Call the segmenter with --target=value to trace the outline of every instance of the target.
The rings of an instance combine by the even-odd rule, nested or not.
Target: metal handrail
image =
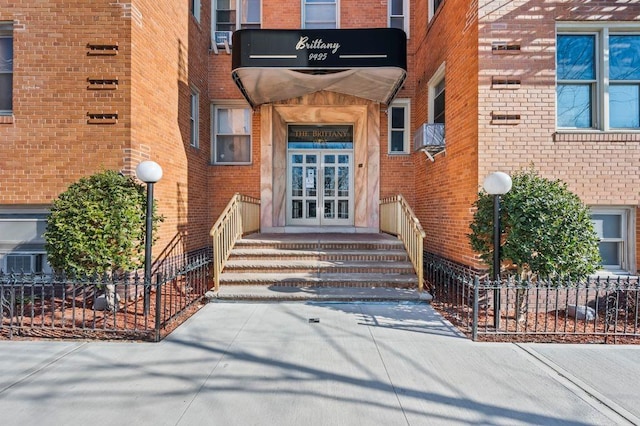
[[[423,292],[423,240],[426,235],[419,221],[411,208],[401,194],[380,200],[380,230],[387,233],[398,236],[403,243],[416,272],[418,279],[418,291]]]
[[[238,239],[243,235],[260,230],[260,200],[256,198],[236,193],[229,202],[220,216],[211,229],[210,234],[213,238],[213,264],[214,272],[213,276],[215,291],[219,291],[220,275],[232,249]]]

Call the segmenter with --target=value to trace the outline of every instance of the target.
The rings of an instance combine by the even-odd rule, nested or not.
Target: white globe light
[[[512,186],[512,181],[511,177],[507,174],[503,172],[494,172],[486,177],[483,183],[483,187],[486,192],[491,195],[500,195],[505,194],[511,190]]]
[[[136,168],[136,176],[142,181],[146,183],[153,183],[157,182],[162,178],[163,174],[162,168],[154,161],[142,161]]]

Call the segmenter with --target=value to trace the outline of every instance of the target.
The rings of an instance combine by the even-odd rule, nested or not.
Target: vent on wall
[[[519,43],[513,43],[501,41],[492,42],[491,49],[493,54],[516,54],[520,53],[521,47]]]
[[[116,124],[118,119],[118,113],[117,112],[113,113],[87,113],[87,124]]]
[[[89,83],[87,88],[91,90],[113,90],[117,89],[118,85],[118,78],[94,78],[90,77],[86,79]]]
[[[118,55],[118,43],[106,42],[108,43],[98,42],[95,43],[88,43],[87,46],[88,50],[87,54],[91,56],[100,55]]]
[[[519,124],[521,119],[521,114],[511,114],[491,112],[491,124],[514,125]]]
[[[492,86],[491,84],[492,89],[516,89],[520,88],[521,80],[516,78],[505,77],[501,77],[494,76],[492,79]]]

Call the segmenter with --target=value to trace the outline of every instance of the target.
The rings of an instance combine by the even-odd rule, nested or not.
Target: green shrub
[[[576,195],[571,192],[564,183],[558,180],[552,181],[539,176],[534,170],[516,172],[512,177],[513,183],[511,191],[501,197],[501,258],[505,264],[511,263],[519,275],[533,274],[544,277],[557,276],[575,278],[583,277],[595,271],[600,262],[600,257],[598,248],[599,240],[594,230],[589,210]],[[471,246],[488,265],[492,265],[493,251],[493,196],[480,191],[479,197],[474,205],[477,209],[470,227],[472,231],[469,235]]]
[[[125,176],[116,171],[106,170],[75,182],[53,202],[44,237],[49,262],[55,271],[69,274],[80,275],[111,273],[117,270],[131,270],[141,267],[144,261],[144,250],[146,193],[145,186],[136,182],[132,177]],[[161,219],[154,213],[154,228]]]

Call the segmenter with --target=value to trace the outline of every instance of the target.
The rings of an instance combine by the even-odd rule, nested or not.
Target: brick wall
[[[637,207],[639,202],[640,175],[637,161],[640,148],[640,135],[610,132],[580,133],[556,132],[555,105],[556,101],[555,78],[555,39],[556,25],[565,21],[578,22],[627,21],[635,19],[640,12],[640,4],[613,5],[605,1],[556,3],[553,8],[542,0],[538,1],[480,1],[479,66],[479,148],[478,152],[479,172],[479,185],[486,175],[495,170],[513,172],[533,165],[540,174],[551,179],[560,179],[588,205]],[[498,89],[491,82],[497,76],[521,80],[519,87],[511,89]],[[491,47],[496,41],[519,46],[521,50],[505,54],[492,52]],[[490,118],[497,113],[519,114],[521,118],[508,124],[498,124]]]
[[[108,1],[51,1],[23,7],[20,2],[1,0],[0,5],[0,21],[14,21],[14,114],[0,123],[0,137],[8,154],[0,157],[0,205],[47,205],[72,182],[103,169],[113,169],[132,174],[140,160],[151,159],[163,166],[164,178],[156,185],[155,196],[165,221],[160,227],[160,239],[154,247],[154,255],[162,252],[179,240],[181,250],[190,250],[209,244],[208,231],[212,223],[208,197],[209,125],[208,54],[210,34],[210,2],[202,2],[201,23],[196,22],[189,12],[187,2],[171,2],[157,8],[157,2],[144,0],[130,2]],[[190,147],[189,119],[191,86],[200,90],[200,149]],[[108,120],[111,124],[88,124],[88,113],[117,113],[117,120]],[[117,80],[117,85],[107,90],[95,90],[87,78]],[[87,48],[91,45],[117,45],[115,54],[105,55]]]
[[[369,0],[339,0],[340,10],[340,23],[339,27],[344,29],[353,28],[383,28],[388,26],[387,1],[377,1],[373,2]]]
[[[472,215],[470,207],[475,199],[477,191],[477,145],[478,141],[477,96],[477,27],[475,23],[477,12],[473,2],[446,0],[428,25],[424,18],[427,14],[423,2],[414,5],[411,53],[415,62],[414,84],[416,88],[413,107],[414,115],[413,129],[428,121],[428,102],[429,81],[441,65],[445,62],[446,84],[446,153],[437,155],[435,162],[431,162],[422,152],[414,153],[415,179],[413,183],[416,191],[414,209],[426,233],[425,250],[467,265],[474,263],[474,254],[470,249],[466,235]]]
[[[134,4],[141,16],[141,21],[132,23],[132,40],[135,47],[132,59],[132,108],[134,120],[131,125],[131,138],[132,150],[146,153],[147,157],[159,163],[163,169],[163,179],[154,187],[160,213],[166,218],[160,229],[161,237],[154,248],[154,253],[164,252],[178,243],[176,250],[193,250],[210,244],[208,232],[213,222],[209,211],[208,168],[210,155],[209,128],[208,54],[210,43],[210,2],[202,2],[199,23],[189,10],[189,2],[168,2],[158,9],[157,2],[149,0],[139,0]],[[199,148],[190,146],[190,99],[192,89],[200,93],[199,116]]]
[[[296,29],[301,28],[301,1],[290,1],[284,6],[282,1],[267,0],[262,2],[262,28],[267,29]]]
[[[479,126],[481,145],[479,152],[480,176],[482,177],[494,170],[514,171],[534,165],[545,177],[561,179],[588,204],[612,204],[637,205],[640,180],[636,159],[640,143],[640,137],[611,134],[555,134],[555,31],[557,22],[591,20],[605,16],[610,20],[630,20],[640,12],[640,5],[611,8],[610,2],[589,2],[589,8],[576,1],[574,5],[562,5],[552,8],[544,8],[544,1],[494,2],[483,13],[480,47]],[[513,90],[492,88],[491,79],[495,76],[514,77],[521,80],[520,87]],[[521,45],[521,52],[512,54],[491,54],[491,44],[496,40]],[[491,124],[491,113],[509,112],[522,115],[519,121],[509,125]]]
[[[71,183],[81,177],[102,169],[122,169],[124,152],[129,146],[131,115],[129,100],[131,85],[129,62],[131,56],[130,43],[130,30],[131,18],[124,7],[111,1],[53,1],[32,3],[0,0],[0,21],[14,21],[13,118],[1,120],[0,131],[4,155],[0,156],[0,204],[9,205],[48,204]],[[89,90],[88,77],[119,79],[115,90]],[[87,124],[87,113],[115,113],[119,114],[116,124]],[[87,46],[92,43],[118,45],[117,55],[91,55]]]

